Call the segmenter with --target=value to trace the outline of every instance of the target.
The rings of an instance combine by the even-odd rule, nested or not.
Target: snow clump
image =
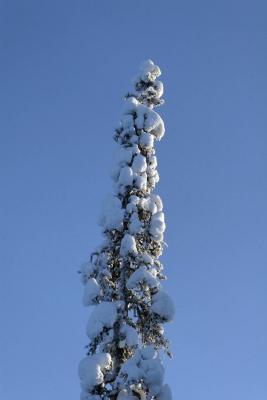
[[[130,235],[131,234],[126,233],[123,238],[121,242],[120,251],[120,255],[122,256],[126,256],[130,253],[134,254],[137,253],[136,244],[136,242],[134,236]]]
[[[144,283],[150,288],[155,288],[159,287],[160,284],[156,276],[156,271],[154,270],[147,270],[146,266],[141,266],[136,270],[134,271],[130,277],[127,282],[127,288],[129,289],[133,289],[135,288],[142,283]]]
[[[167,293],[161,290],[154,295],[152,297],[152,304],[151,308],[152,312],[153,312],[158,315],[165,321],[172,321],[175,313],[175,310],[174,305],[171,299]]]
[[[83,301],[84,306],[89,306],[95,303],[96,299],[97,299],[101,292],[100,287],[98,283],[95,278],[92,278],[87,281],[84,288]]]
[[[125,187],[127,186],[131,186],[133,181],[133,171],[131,167],[127,166],[124,166],[120,171],[119,180],[119,184]]]
[[[139,337],[137,332],[136,329],[135,329],[127,324],[123,324],[121,328],[120,333],[123,335],[124,339],[120,341],[120,347],[126,347],[124,346],[132,347],[138,345],[139,341]]]
[[[147,132],[143,131],[140,136],[139,140],[139,144],[143,147],[147,149],[152,148],[154,144],[154,136]]]
[[[103,211],[101,217],[100,215],[99,224],[105,229],[119,229],[119,231],[122,227],[125,210],[121,208],[123,207],[122,206],[121,202],[118,197],[114,196],[110,196],[106,199]]]
[[[111,368],[111,357],[109,353],[99,353],[91,356],[88,356],[81,360],[78,371],[81,382],[81,386],[84,391],[90,391],[94,389],[94,387],[100,385],[104,380],[104,375],[105,371]]]
[[[161,75],[161,71],[160,69],[157,65],[156,66],[152,60],[148,59],[149,60],[145,60],[140,66],[141,74],[141,78],[144,82],[155,81],[157,77],[158,77]]]
[[[135,125],[137,129],[142,130],[154,135],[156,140],[160,140],[164,136],[165,130],[164,122],[163,121],[159,114],[146,106],[140,103],[133,97],[129,97],[126,102],[125,113],[127,115],[136,115],[135,120]]]
[[[132,166],[131,165],[133,171],[136,173],[141,173],[146,171],[147,167],[146,159],[143,155],[139,154],[138,154],[134,157],[133,161]]]
[[[112,328],[114,323],[117,319],[117,308],[115,302],[103,302],[97,305],[96,305],[89,318],[87,326],[87,335],[92,339],[94,338],[102,332],[104,328]]]
[[[155,240],[161,241],[163,238],[163,234],[165,230],[166,227],[164,219],[164,213],[162,212],[157,212],[156,214],[152,215],[150,225],[149,231],[152,236],[153,236]]]
[[[136,352],[133,357],[132,357],[125,362],[121,368],[119,381],[126,382],[131,385],[137,384],[141,379],[149,390],[149,396],[156,396],[160,391],[162,387],[164,376],[164,369],[161,361],[157,353],[152,346],[147,346],[137,351]]]
[[[137,212],[133,212],[130,218],[129,225],[129,231],[131,234],[135,234],[140,232],[142,227],[142,224],[140,220],[139,219],[138,214]]]

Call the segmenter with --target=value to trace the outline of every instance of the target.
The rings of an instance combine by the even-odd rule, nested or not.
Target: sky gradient
[[[85,333],[88,310],[81,306],[82,288],[76,271],[101,239],[97,220],[105,196],[112,191],[110,172],[115,145],[112,136],[121,112],[123,97],[142,60],[150,58],[161,67],[166,104],[158,110],[166,123],[166,136],[157,146],[160,180],[156,192],[163,198],[167,227],[165,239],[168,245],[162,258],[169,279],[165,285],[176,305],[176,319],[167,329],[174,356],[174,360],[165,359],[167,381],[173,389],[173,400],[267,400],[267,157],[266,115],[267,87],[267,3],[263,1],[230,0],[222,1],[138,1],[0,0],[1,91],[0,148],[1,187],[0,228],[1,301],[0,362],[0,397],[5,400],[25,399],[34,400],[79,399],[78,363],[85,353],[83,346],[88,342]]]

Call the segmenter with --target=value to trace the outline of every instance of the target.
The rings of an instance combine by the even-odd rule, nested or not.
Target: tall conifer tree
[[[84,287],[83,302],[85,306],[93,306],[87,326],[87,334],[90,340],[86,357],[79,364],[79,375],[81,382],[81,400],[171,400],[171,393],[168,385],[163,383],[164,369],[161,361],[162,349],[169,353],[168,342],[164,335],[163,324],[172,320],[174,312],[173,304],[167,293],[163,291],[161,283],[165,278],[159,258],[163,249],[163,235],[165,226],[162,202],[159,196],[152,192],[159,179],[154,143],[162,138],[165,132],[163,120],[153,109],[162,104],[163,84],[157,79],[161,73],[160,69],[149,59],[141,66],[141,70],[125,100],[124,112],[119,125],[115,132],[114,138],[117,143],[116,165],[112,173],[114,184],[114,193],[106,203],[100,222],[103,230],[104,242],[91,255],[90,261],[82,266],[80,273]]]

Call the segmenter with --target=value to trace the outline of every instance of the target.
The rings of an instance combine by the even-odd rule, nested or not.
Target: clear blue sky
[[[161,111],[166,124],[166,137],[157,146],[160,180],[157,191],[164,200],[167,223],[166,240],[168,244],[163,259],[169,280],[166,285],[176,304],[176,320],[167,328],[175,359],[166,363],[166,378],[173,390],[175,400],[267,400],[267,131],[266,105],[267,95],[267,1],[226,0],[174,1],[0,0],[1,87],[0,152],[1,178],[0,239],[1,284],[0,397],[4,400],[26,399],[35,400],[78,399],[80,390],[76,367],[84,352],[83,346],[87,343],[85,328],[88,312],[81,304],[82,288],[76,271],[100,239],[97,217],[103,200],[112,187],[109,176],[114,145],[112,134],[120,115],[123,96],[141,61],[150,57],[161,66],[166,104]]]

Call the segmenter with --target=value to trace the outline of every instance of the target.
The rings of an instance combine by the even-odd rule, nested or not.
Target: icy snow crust
[[[158,79],[161,73],[160,69],[149,59],[142,64],[140,71],[125,99],[124,112],[114,136],[117,146],[111,177],[114,184],[114,194],[106,199],[99,223],[103,230],[104,242],[92,253],[90,261],[81,267],[81,280],[84,286],[83,301],[84,306],[94,306],[87,325],[87,334],[90,340],[88,347],[87,357],[82,360],[79,367],[79,375],[81,382],[81,400],[172,400],[170,387],[164,383],[164,370],[160,357],[160,349],[168,351],[168,342],[164,335],[162,324],[173,320],[174,310],[172,301],[162,288],[161,282],[165,277],[162,272],[162,265],[158,258],[162,254],[165,225],[162,202],[159,196],[152,192],[159,179],[154,142],[161,140],[165,132],[164,124],[160,116],[152,109],[162,103],[163,85]]]

